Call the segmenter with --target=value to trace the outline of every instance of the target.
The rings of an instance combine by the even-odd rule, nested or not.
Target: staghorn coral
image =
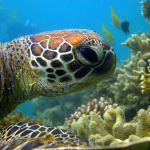
[[[41,124],[41,120],[38,118],[37,120],[35,115],[32,120],[31,118],[30,120],[29,116],[25,117],[19,109],[17,114],[14,110],[12,113],[12,117],[11,115],[7,115],[7,116],[0,120],[0,128],[1,128],[12,125],[18,122],[30,122],[37,123]]]
[[[147,110],[141,109],[138,111],[136,119],[130,122],[126,122],[125,117],[123,110],[119,107],[115,108],[111,108],[107,110],[104,114],[104,119],[100,118],[98,114],[92,111],[91,110],[89,119],[84,113],[78,120],[79,121],[73,121],[71,126],[71,130],[73,133],[78,135],[84,138],[89,140],[90,142],[94,142],[99,145],[102,146],[110,146],[112,147],[117,146],[131,144],[128,142],[138,142],[148,139],[149,141],[150,137],[150,132],[149,134],[150,126],[150,105]]]
[[[141,13],[147,20],[148,21],[150,21],[150,1],[148,0],[144,0],[146,1],[142,1],[141,4],[144,5],[140,8],[142,8]]]
[[[67,126],[71,126],[72,121],[75,121],[73,120],[77,121],[82,115],[83,114],[84,114],[88,117],[86,118],[89,118],[89,115],[91,111],[92,111],[98,114],[100,116],[98,117],[103,117],[104,112],[108,109],[111,108],[116,108],[118,106],[115,102],[114,104],[111,98],[105,100],[103,97],[101,97],[98,99],[95,98],[91,101],[93,102],[88,102],[87,105],[81,105],[81,107],[78,107],[78,111],[77,111],[73,114],[70,115],[72,116],[68,119],[69,118],[65,118],[65,123]]]

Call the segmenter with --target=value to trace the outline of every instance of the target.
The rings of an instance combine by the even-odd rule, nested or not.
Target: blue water
[[[102,22],[104,22],[107,29],[114,36],[116,45],[114,45],[117,57],[117,62],[120,63],[120,60],[126,60],[130,53],[130,49],[125,47],[121,46],[121,42],[125,42],[127,38],[139,31],[144,32],[149,31],[149,24],[141,14],[141,5],[139,0],[136,5],[136,0],[128,0],[124,1],[120,0],[52,0],[27,0],[23,1],[19,0],[1,0],[0,5],[6,9],[4,10],[0,10],[6,13],[11,13],[17,7],[16,17],[20,18],[20,22],[26,26],[28,19],[30,24],[36,30],[30,30],[21,34],[31,34],[36,31],[40,32],[43,31],[47,31],[64,29],[77,28],[81,28],[94,30],[98,32],[103,38],[107,40],[102,30]],[[111,3],[113,5],[115,14],[119,17],[120,21],[130,21],[130,33],[126,36],[122,30],[116,28],[113,24],[111,18],[111,14],[110,7]],[[11,27],[11,24],[17,20],[10,18],[0,24],[1,31],[0,32],[0,41],[6,41],[9,39],[7,31],[8,26],[13,30],[15,30],[15,26]],[[28,101],[22,105],[18,106],[17,109],[21,109],[25,115],[32,117],[33,111],[32,106],[30,101]],[[18,36],[14,31],[13,35],[17,37]]]

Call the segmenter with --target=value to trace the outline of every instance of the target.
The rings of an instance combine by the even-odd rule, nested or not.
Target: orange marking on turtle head
[[[33,35],[35,36],[31,36],[30,38],[32,42],[37,42],[41,41],[45,39],[49,39],[49,36],[47,35]]]
[[[71,44],[73,45],[77,44],[81,42],[85,39],[85,36],[81,34],[76,33],[72,33],[74,34],[71,34],[64,36],[65,40]]]
[[[98,40],[101,42],[103,42],[103,44],[107,45],[109,47],[111,46],[101,37],[94,34],[86,34],[89,38],[93,39]]]
[[[53,39],[52,37],[49,43],[49,48],[54,49],[56,49],[63,41],[64,40],[60,37],[54,37]]]
[[[46,32],[46,34],[52,36],[50,37],[59,36],[63,36],[71,32],[71,30],[57,30],[59,31],[54,31]]]
[[[33,44],[31,47],[32,54],[36,56],[40,56],[43,50],[38,44]]]
[[[94,39],[101,41],[104,40],[102,38],[94,34],[86,34],[89,38]]]
[[[43,48],[46,48],[47,46],[47,42],[49,41],[45,40],[41,42],[40,43]]]

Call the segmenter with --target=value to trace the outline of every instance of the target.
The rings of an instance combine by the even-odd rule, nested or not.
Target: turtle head
[[[29,50],[29,63],[34,75],[38,78],[38,82],[44,87],[50,91],[46,96],[56,96],[70,93],[74,92],[79,91],[92,86],[98,83],[106,78],[106,77],[114,72],[116,65],[116,58],[115,53],[113,47],[106,42],[103,38],[99,36],[99,34],[95,32],[90,30],[78,29],[74,29],[70,30],[63,30],[47,32],[40,33],[29,37],[31,44]]]

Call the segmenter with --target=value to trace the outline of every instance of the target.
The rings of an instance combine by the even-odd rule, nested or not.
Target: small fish
[[[126,35],[129,33],[130,33],[129,28],[129,22],[127,21],[123,21],[125,22],[121,22],[121,28]]]
[[[106,29],[104,23],[102,23],[103,33],[104,31],[105,36],[110,43],[114,45],[115,45],[114,40],[114,38],[111,33],[107,30]]]
[[[117,15],[114,13],[113,6],[111,4],[111,15],[113,23],[117,28],[120,28],[120,21]]]
[[[16,16],[15,14],[17,10],[17,7],[16,10],[15,8],[11,14],[6,13],[6,12],[1,10],[0,13],[0,23],[1,23],[7,20],[11,17],[12,17],[17,20],[19,21],[19,20]]]

